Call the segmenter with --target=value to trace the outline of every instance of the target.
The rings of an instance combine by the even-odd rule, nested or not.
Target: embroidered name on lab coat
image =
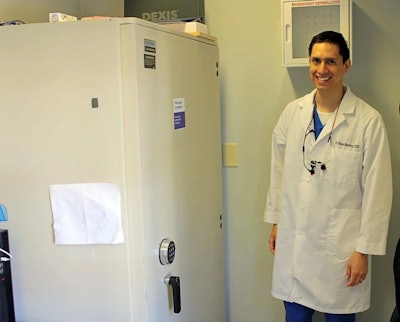
[[[354,144],[346,143],[338,141],[335,141],[335,145],[337,145],[343,147],[349,148],[355,150],[359,150],[360,147],[359,144]]]

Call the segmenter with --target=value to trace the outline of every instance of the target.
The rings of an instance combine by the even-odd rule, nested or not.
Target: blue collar
[[[324,127],[324,126],[321,121],[318,114],[316,106],[314,105],[313,115],[314,127],[315,139],[317,139],[319,135]]]

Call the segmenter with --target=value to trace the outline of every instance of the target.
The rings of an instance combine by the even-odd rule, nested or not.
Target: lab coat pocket
[[[352,253],[355,250],[359,233],[361,221],[361,209],[333,209],[330,220],[327,236],[327,253],[341,257],[349,257]]]
[[[336,182],[345,184],[349,184],[354,185],[361,170],[361,154],[358,149],[350,148],[344,148],[336,146],[331,152],[331,160],[327,164],[327,170],[326,179]]]

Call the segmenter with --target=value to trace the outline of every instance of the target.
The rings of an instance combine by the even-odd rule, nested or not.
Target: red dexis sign
[[[333,5],[335,5],[340,4],[340,0],[322,0],[318,1],[314,1],[298,2],[294,2],[292,3],[292,7],[297,7],[314,6]]]

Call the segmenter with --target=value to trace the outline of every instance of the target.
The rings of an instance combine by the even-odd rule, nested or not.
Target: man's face
[[[343,58],[339,53],[339,49],[338,45],[325,42],[321,43],[317,43],[313,45],[311,55],[309,59],[310,69],[310,76],[316,88],[320,90],[331,90],[341,88],[343,84],[343,77],[350,67],[351,64],[350,59],[343,63]]]

